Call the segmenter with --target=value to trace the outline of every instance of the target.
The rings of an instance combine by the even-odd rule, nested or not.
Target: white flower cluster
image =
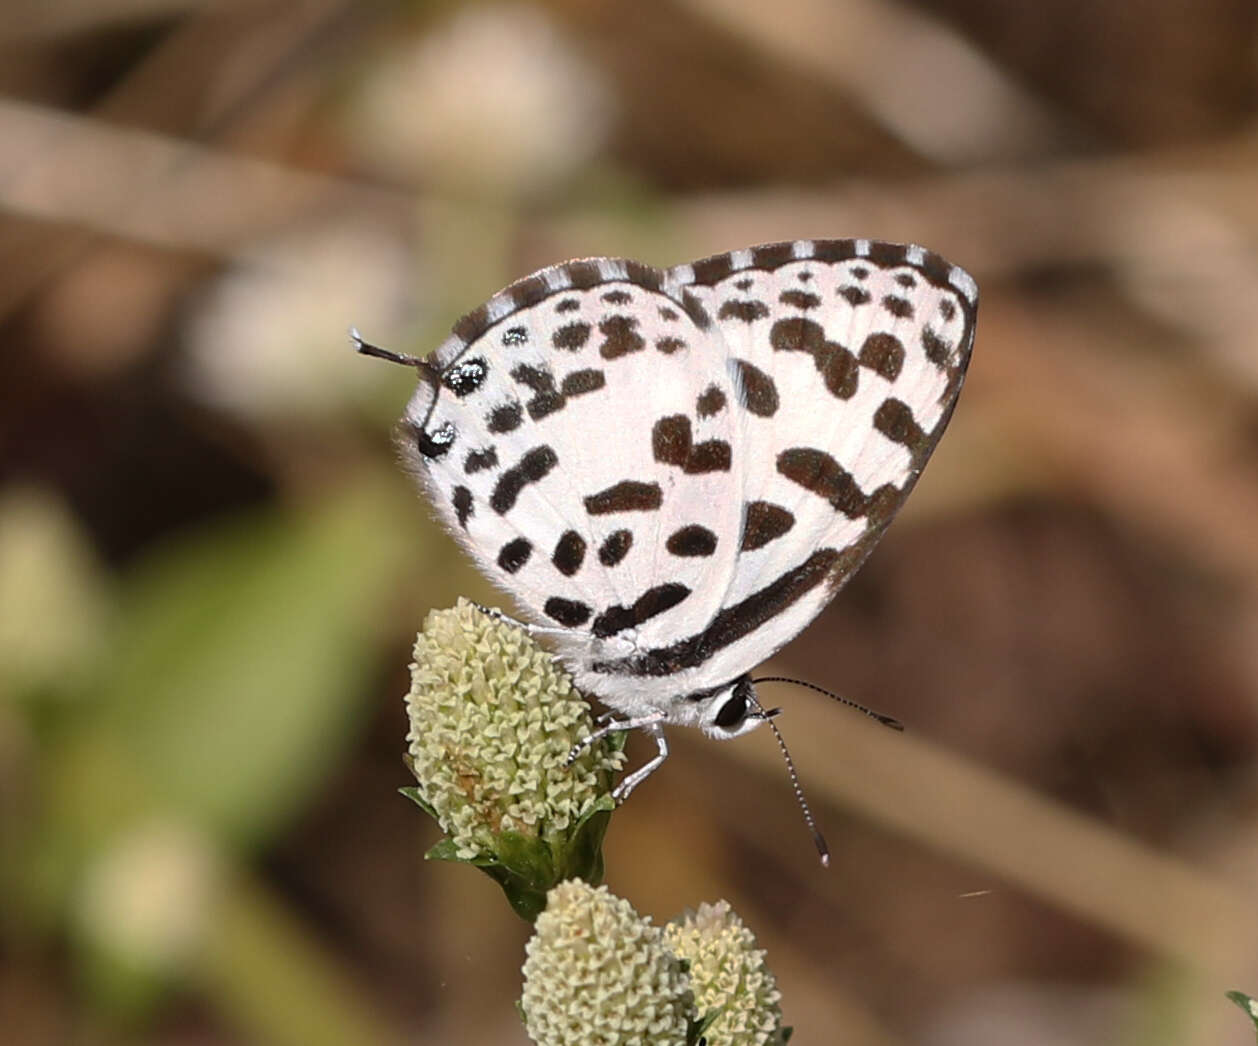
[[[708,1046],[767,1046],[781,1041],[780,992],[765,960],[765,952],[757,948],[755,938],[725,900],[712,904],[701,904],[697,910],[672,922],[664,929],[669,945],[676,955],[688,961],[690,978],[698,1012],[704,1014],[720,1009],[721,1013],[705,1033]]]
[[[686,1046],[694,1004],[683,965],[668,947],[662,930],[637,914],[628,902],[616,897],[604,887],[595,888],[577,879],[553,887],[526,949],[522,1006],[527,1033],[539,1046],[627,1046],[649,1042],[653,1046]]]
[[[494,835],[504,830],[544,839],[561,837],[610,786],[612,776],[623,761],[623,755],[592,745],[569,767],[565,761],[572,746],[593,732],[588,705],[550,654],[519,628],[490,615],[462,598],[454,608],[430,612],[415,645],[411,689],[406,700],[410,729],[406,740],[420,792],[464,860],[494,851]]]
[[[661,929],[636,913],[628,902],[576,879],[552,888],[526,951],[522,1008],[527,1032],[538,1046],[623,1046],[645,1043],[661,1046],[693,1044],[702,1018],[716,1015],[702,1032],[705,1046],[782,1046],[791,1034],[781,1025],[780,994],[755,939],[725,901],[703,906]]]

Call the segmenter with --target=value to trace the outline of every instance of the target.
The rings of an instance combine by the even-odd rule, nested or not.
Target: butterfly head
[[[708,736],[718,739],[730,739],[751,731],[779,713],[780,709],[765,710],[757,699],[754,687],[749,676],[745,675],[701,698],[699,725]]]

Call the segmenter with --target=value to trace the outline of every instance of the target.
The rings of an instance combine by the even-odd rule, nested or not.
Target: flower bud
[[[406,793],[436,818],[448,838],[429,852],[429,857],[475,863],[501,883],[517,911],[531,920],[543,906],[546,890],[565,878],[577,877],[597,882],[602,876],[601,842],[614,804],[610,796],[613,774],[623,763],[623,735],[613,735],[585,748],[570,766],[568,752],[593,732],[589,707],[561,666],[522,629],[461,599],[455,608],[430,612],[415,644],[411,691],[407,697],[409,760],[419,785]]]
[[[716,1015],[705,1030],[707,1046],[775,1046],[786,1041],[791,1031],[781,1026],[780,993],[765,960],[765,952],[756,947],[755,938],[724,899],[714,904],[701,904],[697,910],[673,921],[664,929],[668,942],[678,957],[687,961],[697,1010],[701,1015]]]
[[[521,1008],[527,1033],[538,1046],[616,1046],[649,1043],[653,1046],[685,1046],[698,1040],[692,998],[684,965],[669,949],[662,930],[635,912],[630,903],[611,894],[605,887],[594,888],[578,879],[560,884],[550,891],[545,911],[537,918],[535,932],[527,945]]]

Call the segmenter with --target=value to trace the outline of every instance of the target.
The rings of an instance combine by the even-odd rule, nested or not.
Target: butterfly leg
[[[656,741],[658,751],[655,757],[622,780],[613,790],[612,797],[618,804],[625,801],[633,790],[663,764],[669,754],[668,744],[662,728],[657,721],[643,727]]]
[[[610,734],[636,729],[658,730],[658,723],[664,718],[665,712],[655,712],[646,716],[622,720],[615,719],[612,713],[604,713],[598,717],[599,727],[572,747],[567,756],[566,765],[571,765],[586,748]]]
[[[489,607],[478,603],[474,603],[477,609],[495,619],[522,629],[531,636],[554,637],[562,636],[569,637],[573,634],[570,629],[542,626],[519,620],[494,607]]]

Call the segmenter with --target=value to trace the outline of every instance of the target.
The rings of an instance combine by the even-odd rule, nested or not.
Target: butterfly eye
[[[744,720],[747,709],[747,697],[742,688],[738,687],[733,691],[732,695],[721,707],[714,720],[716,726],[727,729],[737,726]]]

